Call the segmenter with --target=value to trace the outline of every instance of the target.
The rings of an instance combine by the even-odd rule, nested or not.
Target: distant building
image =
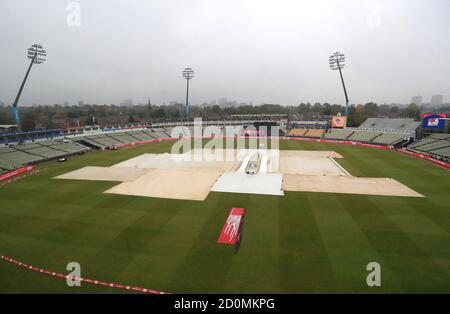
[[[413,103],[419,106],[422,104],[422,96],[413,96],[411,99],[411,104]]]
[[[122,106],[133,106],[133,100],[131,99],[125,99],[119,104]]]
[[[220,99],[219,97],[218,104],[221,108],[225,108],[227,105],[228,101],[226,97],[221,97]]]
[[[442,105],[443,101],[443,95],[433,95],[431,98],[431,106],[434,107],[440,107]]]

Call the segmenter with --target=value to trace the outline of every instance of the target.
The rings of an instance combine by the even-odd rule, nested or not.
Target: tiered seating
[[[120,144],[122,143],[112,138],[102,134],[103,135],[97,135],[89,136],[85,137],[87,138],[102,145],[102,146],[109,147],[114,146],[118,144]]]
[[[450,146],[450,142],[445,140],[437,140],[439,141],[420,146],[420,150],[423,151],[428,152],[433,150],[440,149],[445,147]]]
[[[59,143],[59,144],[51,146],[52,149],[56,149],[70,154],[83,152],[89,150],[88,148],[84,146],[77,143]]]
[[[294,128],[289,131],[288,136],[304,136],[305,134],[308,130],[309,129],[300,129]]]
[[[74,140],[79,143],[81,143],[85,142],[87,146],[88,144],[98,148],[100,149],[104,149],[110,146],[109,144],[100,143],[94,140],[87,137],[78,137],[74,138]]]
[[[174,128],[166,128],[168,127],[164,128],[165,133],[169,136],[167,137],[171,137],[172,129]]]
[[[6,146],[4,147],[0,147],[0,154],[8,152],[13,152],[16,150],[10,147],[6,147]]]
[[[358,127],[361,129],[370,129],[398,131],[409,131],[413,132],[420,126],[420,122],[414,121],[414,119],[408,118],[369,118]]]
[[[426,138],[432,138],[442,140],[446,140],[450,141],[450,134],[446,134],[436,133],[438,134],[433,134]]]
[[[166,138],[168,137],[163,131],[159,130],[160,131],[152,130],[145,130],[144,132],[157,139],[162,138]]]
[[[434,143],[439,141],[440,140],[435,138],[429,137],[427,137],[408,146],[408,148],[413,149],[417,148],[415,147],[420,147],[420,146],[429,144]]]
[[[26,164],[43,160],[47,159],[46,158],[42,156],[33,155],[23,151],[16,150],[16,151],[0,154],[0,158],[16,162],[22,164]]]
[[[118,132],[120,133],[108,133],[107,135],[111,137],[121,143],[129,143],[136,142],[137,140],[129,135],[123,132]]]
[[[44,141],[38,142],[39,145],[48,146],[56,145],[62,143],[54,140],[46,140],[48,141]]]
[[[355,131],[348,139],[352,141],[360,141],[369,142],[373,139],[381,134],[381,132],[373,131]]]
[[[23,150],[27,150],[35,148],[38,148],[42,146],[42,145],[35,143],[25,143],[27,144],[17,145],[13,147],[16,149]]]
[[[323,129],[308,129],[304,136],[309,137],[320,138],[325,134],[325,130]]]
[[[57,150],[54,149],[49,147],[43,146],[35,148],[31,149],[29,149],[25,152],[35,155],[42,156],[48,158],[54,158],[62,156],[67,155],[67,153],[63,151]]]
[[[443,158],[449,160],[450,160],[450,147],[444,147],[446,148],[442,148],[435,150],[431,151],[432,155]]]
[[[22,165],[12,160],[2,159],[2,155],[0,153],[0,169],[4,170],[3,173],[22,167]]]
[[[171,132],[167,132],[165,128],[160,128],[162,129],[158,129],[157,132],[161,132],[164,136],[164,138],[168,138],[171,137]],[[193,127],[191,131],[192,133],[193,135]]]
[[[433,134],[423,139],[408,146],[408,149],[419,153],[424,154],[430,155],[434,157],[441,158],[448,160],[450,160],[450,134]]]
[[[381,135],[373,139],[372,142],[379,144],[390,145],[394,145],[399,142],[404,140],[407,135],[403,133],[382,133]]]
[[[353,130],[345,129],[330,129],[328,133],[326,133],[324,137],[328,139],[335,139],[344,140],[348,138],[354,132]]]
[[[107,135],[106,133],[104,137],[102,137],[102,140],[110,143],[110,146],[118,146],[124,143],[124,142],[121,141],[113,136],[111,132],[111,134],[108,133]]]
[[[147,134],[142,131],[129,131],[131,132],[126,132],[135,138],[141,141],[145,141],[154,139],[154,138]]]
[[[51,140],[47,140],[49,141],[42,141],[37,143],[40,145],[45,146],[51,148],[51,149],[61,151],[69,154],[83,152],[89,150],[89,148],[75,142],[71,141],[70,142],[66,140],[66,142]]]

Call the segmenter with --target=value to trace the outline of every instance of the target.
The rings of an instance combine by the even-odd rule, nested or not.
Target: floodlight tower
[[[182,73],[184,79],[185,78],[187,81],[186,100],[185,106],[186,110],[186,117],[188,120],[189,116],[189,82],[194,76],[194,71],[190,68],[185,68]]]
[[[17,107],[23,88],[28,77],[30,71],[33,64],[41,64],[46,61],[46,56],[47,56],[46,52],[41,45],[37,44],[33,44],[28,50],[28,54],[27,56],[31,61],[24,78],[22,82],[17,95],[13,104],[12,109],[18,131],[21,132],[21,122],[19,114]]]
[[[345,112],[345,116],[348,116],[348,102],[349,104],[346,88],[341,70],[345,65],[345,55],[339,51],[334,53],[329,57],[329,65],[331,70],[339,70],[340,76],[342,83],[344,91],[346,101]]]

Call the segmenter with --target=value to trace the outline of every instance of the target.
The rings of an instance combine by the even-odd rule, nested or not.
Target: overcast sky
[[[33,67],[19,105],[62,103],[67,100],[74,105],[78,100],[100,104],[119,104],[124,98],[132,98],[134,103],[145,102],[149,96],[153,103],[159,104],[173,100],[184,101],[185,83],[181,76],[182,69],[188,66],[194,69],[196,76],[191,83],[191,104],[197,104],[224,96],[229,99],[258,104],[263,102],[293,105],[302,102],[317,102],[344,103],[344,97],[338,73],[328,69],[328,56],[337,49],[347,56],[347,64],[343,71],[351,103],[364,103],[370,101],[408,103],[413,95],[422,95],[427,103],[433,94],[443,94],[445,102],[450,100],[450,0],[393,0],[385,1],[343,0],[339,1],[261,0],[81,0],[77,1],[53,0],[1,0],[0,5],[0,100],[11,105],[27,67],[26,50],[33,43],[41,43],[48,52],[48,62]],[[78,15],[77,2],[81,8]]]

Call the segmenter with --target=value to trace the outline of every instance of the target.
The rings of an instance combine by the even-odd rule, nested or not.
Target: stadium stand
[[[408,150],[413,151],[417,153],[428,155],[435,158],[450,161],[450,134],[433,134],[429,136],[412,144],[407,147]]]
[[[3,173],[14,170],[18,168],[22,167],[22,165],[12,160],[9,160],[1,158],[1,153],[0,156],[0,169],[2,170],[2,174]]]
[[[88,148],[84,146],[77,143],[61,143],[51,146],[51,148],[55,149],[71,154],[79,153],[84,152],[89,150]]]
[[[171,137],[171,133],[173,128],[166,128],[168,127],[164,128],[165,132],[168,136],[169,137]]]
[[[29,143],[6,147],[0,147],[0,168],[4,170],[13,170],[18,168],[19,166],[37,162],[83,152],[89,150],[89,148],[71,141],[61,142],[53,140],[46,140],[33,143]]]
[[[141,141],[153,140],[154,138],[147,134],[142,131],[129,131],[131,132],[126,132],[138,140]]]
[[[48,140],[46,141],[40,141],[39,143],[40,145],[49,146],[60,144],[62,142],[60,142],[53,140]]]
[[[304,136],[305,134],[308,130],[309,129],[302,129],[294,128],[289,131],[288,136]]]
[[[95,135],[93,136],[86,136],[85,138],[90,141],[87,141],[87,142],[93,145],[99,146],[98,145],[99,143],[101,148],[105,148],[114,146],[114,142],[109,141],[104,135]]]
[[[0,154],[9,152],[13,152],[16,150],[10,147],[4,146],[6,147],[0,147]]]
[[[99,149],[105,149],[111,145],[107,144],[103,144],[96,141],[87,137],[78,137],[74,139],[77,143],[80,143],[88,147]]]
[[[384,132],[379,136],[373,139],[372,142],[378,144],[390,145],[394,145],[404,140],[406,136],[405,135],[404,133],[392,133]]]
[[[23,151],[16,150],[16,151],[1,154],[0,157],[2,159],[22,164],[27,164],[47,159],[45,157],[41,156],[34,155]]]
[[[101,138],[102,140],[110,143],[110,146],[118,146],[124,143],[124,142],[120,141],[122,140],[117,139],[121,137],[120,134],[116,138],[113,133],[106,133],[104,137]]]
[[[146,132],[148,135],[149,134],[155,138],[159,139],[160,138],[165,138],[170,137],[163,131],[161,130],[163,129],[153,129],[155,130],[147,131]],[[147,132],[151,132],[149,133],[147,133]]]
[[[416,121],[410,118],[369,118],[361,124],[358,129],[368,129],[386,131],[394,131],[398,132],[405,131],[409,131],[413,132],[419,127],[421,123]]]
[[[110,133],[106,134],[108,135],[119,142],[120,143],[130,143],[138,141],[133,137],[129,135],[124,132],[119,132],[117,133]]]
[[[352,141],[356,141],[369,142],[376,137],[381,135],[383,133],[376,131],[355,131],[348,139]]]
[[[45,157],[46,159],[49,158],[56,158],[62,156],[67,155],[67,153],[63,151],[56,150],[48,147],[42,146],[41,147],[30,149],[26,151],[27,153],[39,156]]]
[[[325,138],[330,139],[335,139],[344,140],[354,133],[354,130],[350,129],[330,129],[324,136]]]
[[[364,142],[376,144],[396,146],[394,145],[401,145],[406,142],[412,137],[415,137],[415,132],[420,125],[420,122],[414,121],[413,119],[405,118],[394,119],[386,118],[369,118],[357,128],[335,129],[330,129],[323,137],[327,139],[346,140]]]
[[[323,129],[308,129],[308,130],[304,135],[305,137],[309,137],[320,138],[325,134],[325,130]]]

